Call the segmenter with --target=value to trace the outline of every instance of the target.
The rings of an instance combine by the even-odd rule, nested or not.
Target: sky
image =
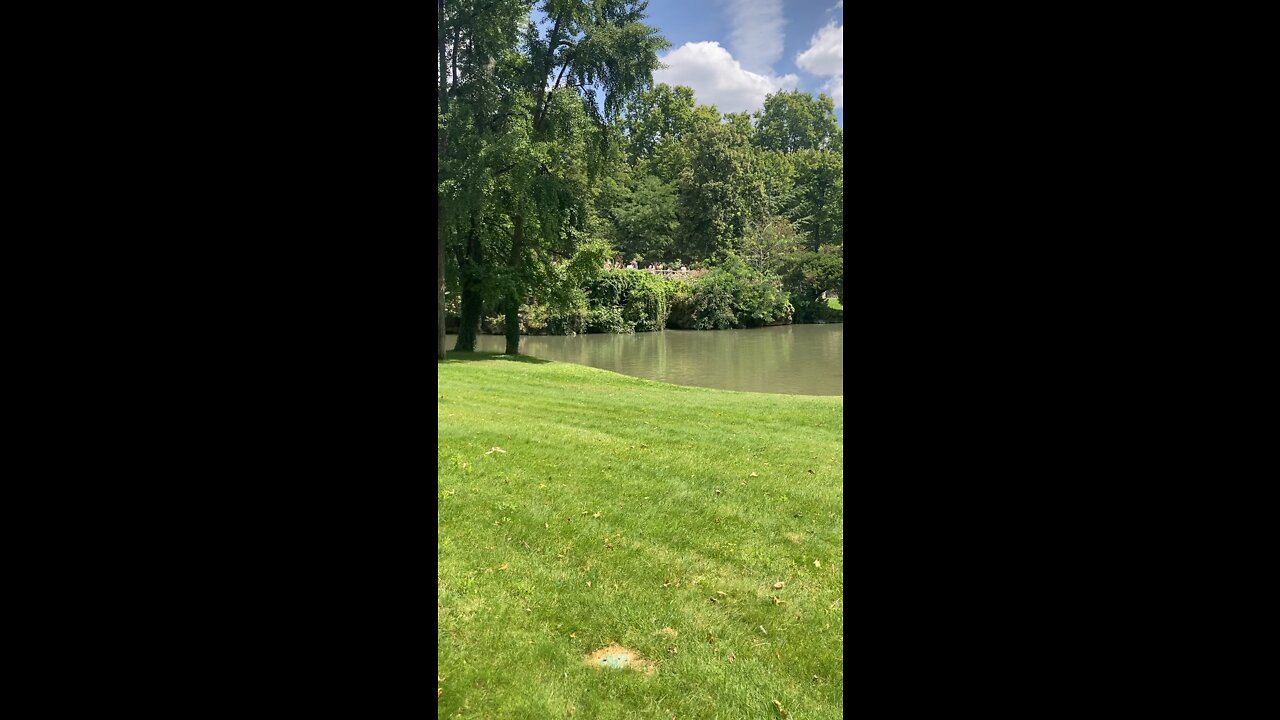
[[[720,112],[753,112],[761,108],[766,95],[781,90],[802,90],[816,94],[822,91],[834,99],[838,123],[843,126],[843,0],[649,0],[647,24],[657,27],[672,45],[658,54],[666,68],[654,72],[654,82],[691,86],[698,103],[715,105]],[[545,16],[535,11],[535,19],[545,24]]]
[[[699,103],[716,105],[721,112],[752,112],[761,108],[765,95],[780,89],[824,92],[835,100],[838,121],[843,125],[843,0],[649,0],[647,23],[658,27],[673,46],[659,53],[660,60],[669,67],[655,72],[653,81],[692,86]]]

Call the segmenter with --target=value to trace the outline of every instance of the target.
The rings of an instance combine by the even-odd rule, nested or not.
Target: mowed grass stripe
[[[843,500],[842,399],[768,395],[671,386],[569,364],[525,362],[456,353],[439,367],[438,654],[441,717],[566,717],[571,707],[577,717],[770,717],[775,699],[799,718],[842,716]],[[659,663],[654,675],[587,668],[581,658],[612,641],[626,646]]]

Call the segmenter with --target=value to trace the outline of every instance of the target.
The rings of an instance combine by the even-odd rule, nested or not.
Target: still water
[[[668,383],[744,391],[812,395],[843,395],[843,324],[781,326],[738,330],[706,331],[671,330],[632,334],[591,334],[575,336],[522,336],[520,353],[538,358],[581,364]],[[504,336],[480,335],[477,342],[477,351],[502,353],[505,349]],[[446,347],[452,349],[456,338],[450,334]]]

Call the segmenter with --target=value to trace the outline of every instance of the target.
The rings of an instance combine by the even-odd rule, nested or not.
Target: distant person
[[[633,260],[629,263],[629,268],[632,269],[638,269],[637,261]]]

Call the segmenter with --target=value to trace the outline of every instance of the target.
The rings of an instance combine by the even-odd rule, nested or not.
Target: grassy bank
[[[581,366],[481,354],[453,353],[438,369],[438,716],[488,718],[782,718],[775,701],[796,718],[842,717],[843,588],[842,398],[740,393],[662,384]],[[637,653],[652,672],[588,667],[586,657],[613,642]]]

